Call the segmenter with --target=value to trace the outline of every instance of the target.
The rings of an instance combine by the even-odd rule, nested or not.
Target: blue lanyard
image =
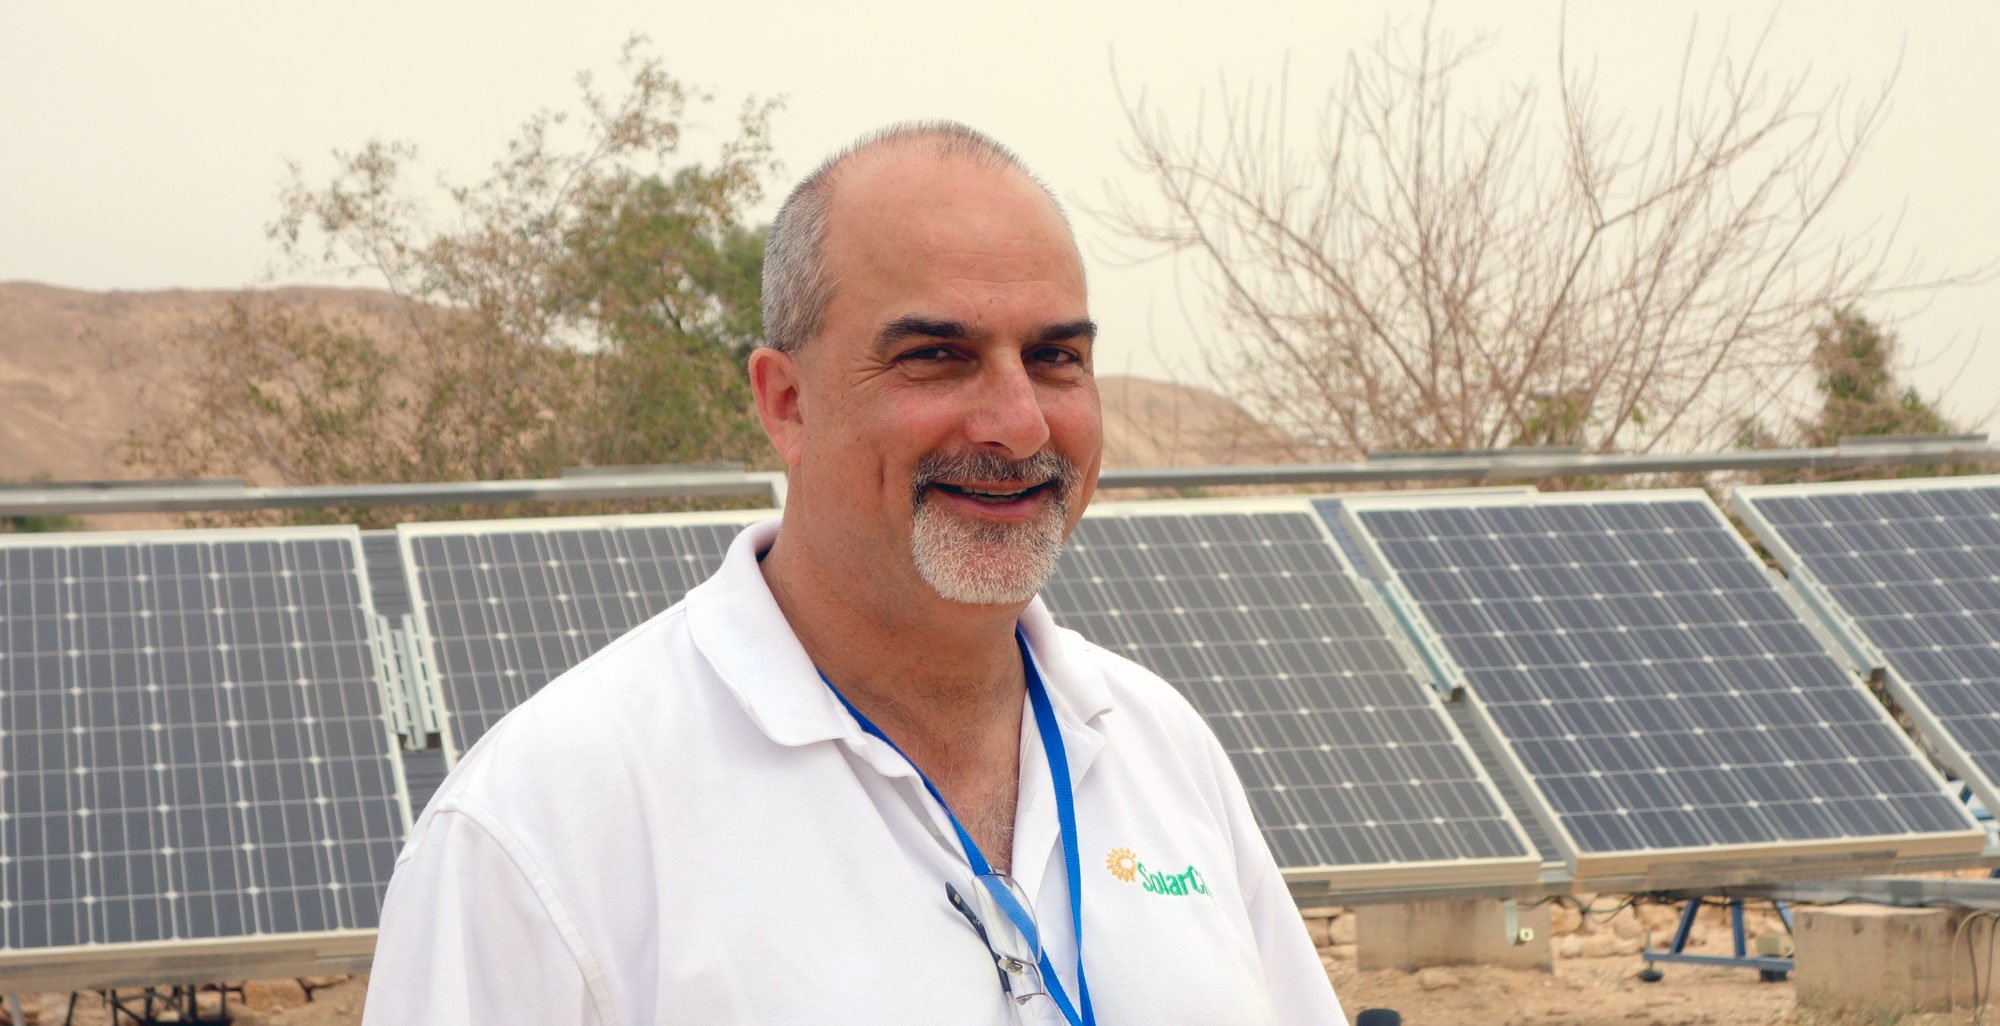
[[[1022,633],[1017,626],[1016,638],[1022,657],[1028,693],[1055,790],[1060,835],[1064,851],[1072,924],[1077,948],[1077,979],[1082,1013],[1070,1001],[1039,938],[1033,919],[1013,894],[991,876],[992,867],[935,786],[900,747],[845,698],[822,671],[821,678],[865,732],[885,742],[913,768],[932,797],[944,809],[960,841],[969,865],[1007,916],[1041,954],[1039,968],[1047,991],[1071,1026],[1096,1026],[1082,959],[1082,900],[1079,846],[1071,782],[1064,745],[1047,691]]]

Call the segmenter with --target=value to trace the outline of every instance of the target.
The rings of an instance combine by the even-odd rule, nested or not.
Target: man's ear
[[[800,374],[798,363],[791,354],[767,347],[754,350],[749,358],[748,369],[754,399],[764,430],[788,468],[798,469],[803,441],[803,417]]]

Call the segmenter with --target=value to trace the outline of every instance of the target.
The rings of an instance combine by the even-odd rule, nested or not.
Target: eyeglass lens
[[[1001,973],[1001,985],[1017,1004],[1044,994],[1039,965],[1042,953],[1037,943],[1039,928],[1035,921],[1032,905],[1018,883],[1005,874],[991,873],[976,877],[965,887],[946,886],[953,902],[981,934]],[[1023,930],[993,890],[996,886],[1009,895],[1026,917],[1034,936]]]

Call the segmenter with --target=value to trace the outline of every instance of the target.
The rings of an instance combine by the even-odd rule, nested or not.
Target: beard
[[[1024,604],[1032,599],[1055,571],[1065,540],[1069,509],[1080,476],[1073,462],[1046,449],[1025,460],[1008,460],[985,452],[949,456],[935,452],[919,461],[912,483],[914,513],[912,543],[914,561],[920,576],[942,597],[950,601],[978,605]],[[961,516],[933,498],[932,486],[946,480],[961,482],[998,481],[1044,481],[1034,516],[1023,524],[1002,524]]]

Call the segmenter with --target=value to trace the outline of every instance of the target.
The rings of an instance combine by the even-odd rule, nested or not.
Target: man
[[[1225,756],[1196,713],[1157,677],[1056,627],[1035,597],[1095,487],[1101,438],[1083,268],[1068,226],[1050,195],[997,143],[954,123],[891,128],[827,162],[792,193],[769,234],[764,301],[769,344],[748,365],[760,416],[790,475],[784,517],[739,536],[720,571],[681,602],[557,680],[490,731],[461,762],[416,826],[387,898],[366,1015],[370,1025],[481,1023],[1341,1023],[1340,1009]]]

